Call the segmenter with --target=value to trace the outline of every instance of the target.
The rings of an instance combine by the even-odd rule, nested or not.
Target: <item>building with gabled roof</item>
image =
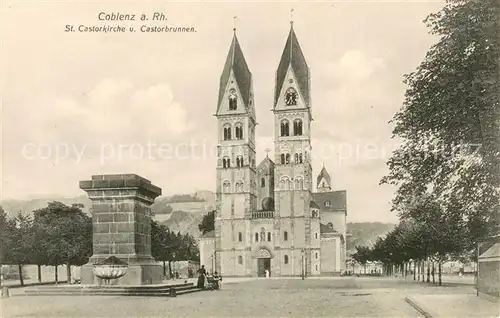
[[[346,191],[332,191],[331,177],[324,166],[313,184],[311,136],[312,108],[310,82],[310,71],[292,24],[276,71],[273,112],[275,123],[274,158],[268,156],[257,166],[255,160],[255,136],[256,116],[253,94],[252,74],[246,61],[235,30],[221,76],[216,115],[218,122],[218,149],[215,230],[200,237],[200,262],[210,271],[216,271],[224,276],[264,276],[267,271],[271,276],[338,275],[345,270],[346,237]]]

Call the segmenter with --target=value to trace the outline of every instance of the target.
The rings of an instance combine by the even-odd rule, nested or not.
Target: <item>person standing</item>
[[[266,269],[265,272],[265,277],[268,278],[269,278],[269,274],[270,274],[268,269]]]
[[[199,276],[198,277],[197,287],[200,288],[204,289],[205,285],[206,275],[206,271],[204,265],[202,265],[202,266],[198,271]]]

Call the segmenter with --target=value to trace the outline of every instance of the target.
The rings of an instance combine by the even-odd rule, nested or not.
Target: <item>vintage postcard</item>
[[[141,1],[111,0],[62,1],[4,0],[0,5],[0,114],[1,118],[0,205],[0,317],[494,317],[499,315],[500,275],[500,2],[496,0],[426,0],[248,1]]]

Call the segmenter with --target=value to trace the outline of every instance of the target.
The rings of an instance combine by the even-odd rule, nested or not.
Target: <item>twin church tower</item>
[[[312,109],[310,83],[310,72],[292,24],[276,73],[273,107],[274,119],[274,159],[267,157],[256,166],[256,141],[255,137],[256,115],[252,76],[235,32],[221,76],[216,115],[218,122],[218,156],[217,167],[215,231],[207,233],[200,238],[200,255],[202,264],[210,271],[216,271],[225,276],[264,276],[267,271],[272,276],[330,275],[340,274],[345,269],[346,191],[331,191],[331,178],[324,167],[316,179],[317,192],[313,192],[311,133]]]

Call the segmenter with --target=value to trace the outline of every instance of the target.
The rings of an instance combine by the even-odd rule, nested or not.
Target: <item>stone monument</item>
[[[161,189],[146,179],[134,174],[116,174],[112,175],[95,175],[89,180],[80,182],[80,188],[87,193],[92,202],[93,244],[93,254],[86,265],[82,266],[82,284],[102,284],[101,279],[94,274],[94,265],[113,256],[128,264],[127,272],[124,276],[115,280],[112,284],[121,285],[137,285],[158,284],[162,282],[163,275],[161,264],[156,263],[151,254],[151,205],[161,193]]]

